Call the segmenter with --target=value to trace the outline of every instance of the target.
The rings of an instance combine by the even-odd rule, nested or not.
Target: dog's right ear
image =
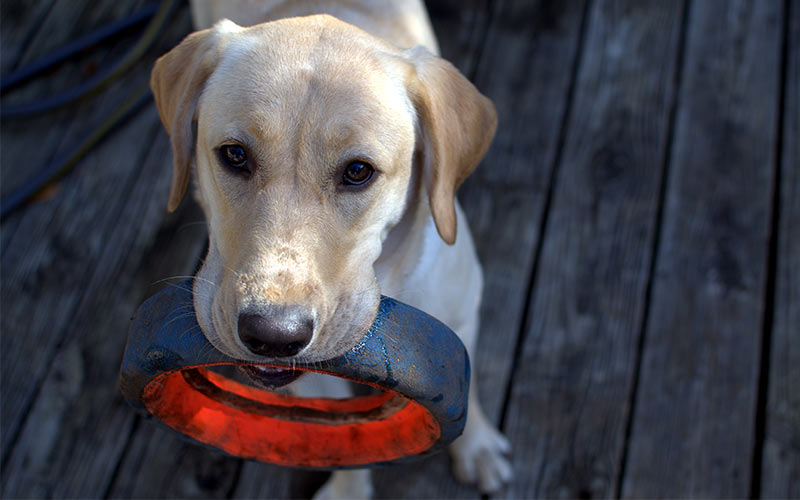
[[[231,21],[223,20],[211,28],[190,34],[177,46],[157,60],[151,75],[150,83],[160,118],[170,138],[173,152],[173,178],[168,203],[168,210],[173,211],[177,208],[186,190],[189,179],[190,165],[194,140],[192,123],[195,118],[197,103],[205,83],[216,67],[223,49],[225,34],[242,29]]]

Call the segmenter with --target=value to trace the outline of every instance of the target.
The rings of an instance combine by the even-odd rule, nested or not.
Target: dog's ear
[[[456,236],[455,193],[460,184],[476,167],[487,151],[494,136],[497,124],[497,116],[493,102],[483,95],[449,62],[433,55],[423,47],[419,46],[408,50],[405,55],[414,67],[408,82],[409,95],[416,109],[422,132],[424,165],[424,177],[428,193],[431,211],[439,234],[446,243],[454,244]]]
[[[193,133],[193,122],[199,97],[206,81],[216,67],[222,51],[225,34],[242,28],[231,22],[226,20],[218,23],[212,28],[190,34],[177,46],[157,60],[151,75],[150,83],[160,118],[170,138],[173,152],[173,178],[168,203],[169,211],[176,210],[187,188],[194,140]]]

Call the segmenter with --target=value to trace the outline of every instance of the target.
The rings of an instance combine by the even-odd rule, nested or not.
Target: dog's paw
[[[328,480],[315,494],[313,500],[338,500],[342,499],[353,500],[371,499],[373,496],[373,488],[371,480],[370,471],[364,469],[348,470],[335,471]]]
[[[471,484],[476,484],[482,493],[495,493],[511,480],[513,474],[511,465],[507,457],[511,450],[509,442],[500,432],[490,425],[484,424],[476,428],[469,429],[450,446],[450,452],[453,463],[454,474],[460,481]]]

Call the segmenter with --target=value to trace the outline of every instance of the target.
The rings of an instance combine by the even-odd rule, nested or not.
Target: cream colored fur
[[[194,284],[195,307],[201,328],[214,346],[232,357],[260,361],[238,339],[236,318],[243,309],[269,304],[301,304],[314,314],[314,332],[311,342],[296,358],[312,362],[336,356],[353,345],[374,320],[380,294],[389,295],[438,317],[458,334],[474,359],[483,277],[466,220],[455,198],[455,190],[486,153],[497,125],[494,107],[451,65],[438,57],[438,47],[421,1],[197,0],[192,2],[193,19],[199,30],[158,61],[151,81],[159,112],[173,144],[174,173],[168,208],[175,209],[184,193],[194,164],[197,197],[206,212],[210,250]],[[481,412],[473,377],[466,431],[450,448],[457,477],[487,492],[496,491],[510,478],[509,445]],[[368,471],[340,471],[317,494],[321,498],[370,496],[371,488]],[[367,160],[376,167],[376,176],[364,189],[349,191],[336,188],[342,165],[354,159]],[[248,178],[233,175],[220,164],[216,148],[231,142],[245,146],[254,171]],[[322,387],[307,375],[294,384],[297,390],[310,391]],[[326,389],[341,395],[344,386]]]

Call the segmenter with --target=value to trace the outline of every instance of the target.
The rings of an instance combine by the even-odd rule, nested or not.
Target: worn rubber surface
[[[235,456],[281,465],[316,468],[345,468],[405,461],[438,452],[462,433],[466,418],[470,368],[466,350],[456,335],[440,321],[414,308],[387,297],[382,297],[376,321],[360,342],[349,351],[333,359],[312,365],[294,364],[291,368],[328,374],[382,389],[382,393],[345,399],[303,398],[284,395],[236,382],[208,368],[216,366],[256,364],[227,357],[209,344],[196,321],[191,294],[191,279],[165,289],[149,299],[135,312],[122,364],[120,387],[129,403],[196,441],[215,447]],[[289,368],[278,361],[263,366]]]

